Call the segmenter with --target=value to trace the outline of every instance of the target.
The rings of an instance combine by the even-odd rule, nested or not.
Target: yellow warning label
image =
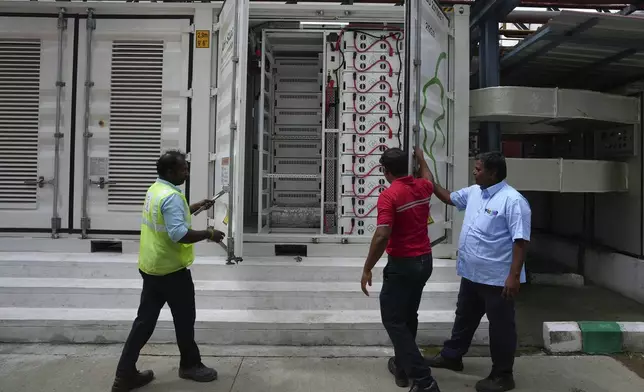
[[[227,214],[223,220],[223,224],[228,225],[229,219],[228,212]]]
[[[427,225],[430,225],[434,223],[434,221],[431,215],[428,216]]]
[[[211,34],[209,30],[196,30],[196,48],[209,48],[210,46],[210,38]]]

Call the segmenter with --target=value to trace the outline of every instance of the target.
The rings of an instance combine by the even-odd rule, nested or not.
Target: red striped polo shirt
[[[427,180],[414,178],[410,176],[395,179],[390,186],[379,195],[377,206],[378,215],[377,220],[377,226],[389,226],[392,230],[386,251],[390,256],[399,257],[414,257],[426,254],[431,252],[431,248],[427,225],[428,221],[430,200],[433,193],[433,184]]]

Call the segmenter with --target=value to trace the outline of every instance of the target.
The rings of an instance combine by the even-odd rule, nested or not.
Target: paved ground
[[[244,392],[248,391],[283,392],[362,392],[403,391],[396,387],[386,370],[386,358],[390,353],[390,349],[374,348],[311,348],[203,347],[204,361],[218,369],[221,379],[211,384],[199,384],[177,379],[177,363],[176,350],[173,346],[155,346],[147,348],[140,362],[142,367],[155,369],[157,380],[141,392]],[[0,345],[0,392],[96,392],[109,390],[120,346],[42,346]],[[516,369],[517,391],[534,392],[640,392],[644,390],[644,381],[616,360],[606,357],[554,357],[536,355],[517,358]],[[466,371],[460,374],[437,370],[435,374],[444,392],[458,392],[473,391],[474,383],[489,372],[489,358],[466,358]]]

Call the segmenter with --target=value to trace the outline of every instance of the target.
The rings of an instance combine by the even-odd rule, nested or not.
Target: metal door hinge
[[[413,125],[415,126],[412,126],[412,132],[417,133],[419,133],[420,129],[421,128],[417,125]]]
[[[185,160],[186,162],[190,162],[191,160],[191,153],[189,152],[185,154]]]
[[[209,162],[215,162],[217,157],[217,154],[212,152],[209,152]]]
[[[85,230],[87,230],[91,228],[91,219],[88,217],[84,217],[86,218],[81,218],[81,228]]]
[[[210,97],[216,97],[218,93],[218,89],[215,87],[211,87],[210,90]]]
[[[445,160],[445,162],[449,165],[453,166],[454,164],[454,157],[452,156],[447,156]]]
[[[188,89],[180,92],[180,96],[185,98],[189,98],[189,99],[193,98],[193,91],[192,89]]]
[[[414,66],[418,66],[422,65],[422,63],[420,59],[414,59],[413,64]]]
[[[214,23],[212,26],[212,30],[213,34],[214,32],[218,32],[220,30],[221,24],[219,23]]]
[[[446,93],[446,96],[448,100],[453,101],[455,100],[455,95],[453,91],[450,91]]]
[[[194,34],[196,32],[196,28],[195,24],[191,24],[191,25],[184,29],[182,29],[182,32],[185,33]]]

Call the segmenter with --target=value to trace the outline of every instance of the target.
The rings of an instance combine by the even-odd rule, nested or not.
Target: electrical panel
[[[259,233],[286,232],[354,236],[370,236],[375,232],[378,196],[387,186],[380,163],[381,154],[388,149],[403,146],[403,106],[402,91],[404,60],[402,31],[393,29],[376,31],[351,29],[319,32],[317,40],[300,31],[281,32],[273,35],[268,30],[263,33],[262,60],[265,72],[260,100],[265,110],[260,149],[266,157],[260,164],[261,172],[258,229]],[[319,42],[319,53],[310,47],[298,52],[294,48],[304,48],[306,42]]]

